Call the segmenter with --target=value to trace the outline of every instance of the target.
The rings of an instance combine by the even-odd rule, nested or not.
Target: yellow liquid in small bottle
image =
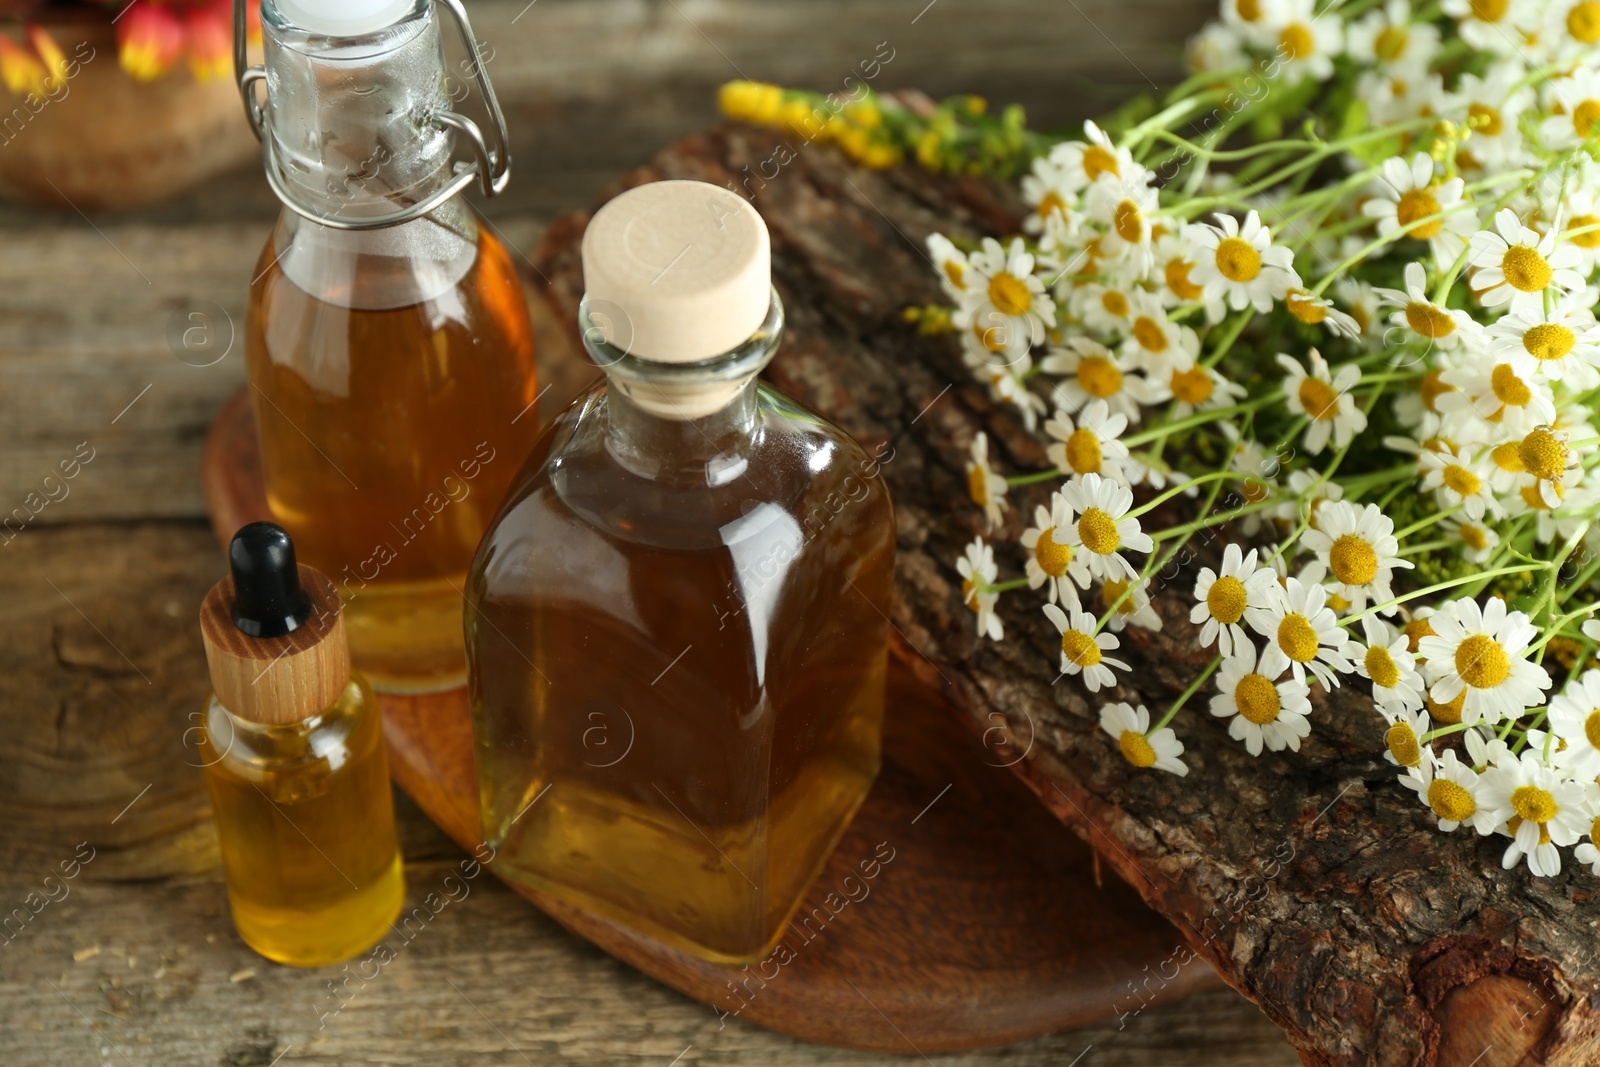
[[[293,536],[300,559],[330,575],[343,597],[352,661],[379,689],[412,693],[448,688],[465,680],[461,590],[472,555],[509,482],[538,433],[533,339],[522,288],[504,248],[486,231],[478,231],[476,259],[463,277],[443,294],[419,303],[378,310],[347,306],[313,297],[295,284],[280,265],[282,224],[259,261],[247,318],[246,351],[271,516]]]
[[[290,726],[260,726],[231,717],[213,697],[205,710],[200,749],[217,829],[232,916],[242,938],[259,954],[277,962],[305,968],[349,960],[379,942],[397,918],[404,899],[404,880],[396,836],[380,713],[372,689],[354,676],[339,700],[323,714]]]
[[[467,624],[473,655],[472,693],[483,821],[502,873],[715,963],[746,963],[768,955],[878,774],[894,549],[892,511],[880,478],[859,474],[867,457],[844,433],[770,398],[764,431],[743,475],[714,499],[703,483],[675,492],[620,473],[595,442],[594,418],[569,411],[562,420],[574,426],[553,485],[543,450],[565,435],[558,425],[531,457],[475,564]]]

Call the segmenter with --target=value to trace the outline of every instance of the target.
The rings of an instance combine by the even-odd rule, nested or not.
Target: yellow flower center
[[[1518,455],[1526,471],[1541,480],[1554,481],[1560,479],[1566,468],[1568,457],[1568,450],[1565,444],[1547,428],[1539,427],[1529,433],[1517,446]]]
[[[1329,383],[1312,376],[1306,376],[1302,381],[1298,390],[1298,397],[1306,415],[1317,420],[1331,420],[1337,415],[1337,395]]]
[[[1502,646],[1495,640],[1485,635],[1471,635],[1461,642],[1455,653],[1455,669],[1466,684],[1477,689],[1493,688],[1506,680],[1510,674],[1510,660]]]
[[[1403,720],[1392,725],[1386,733],[1386,742],[1389,752],[1400,766],[1413,767],[1420,763],[1420,744],[1412,727]]]
[[[1107,580],[1103,582],[1100,594],[1100,600],[1103,608],[1108,611],[1113,609],[1113,605],[1117,605],[1115,610],[1118,615],[1125,615],[1132,614],[1138,607],[1135,595],[1123,600],[1123,594],[1129,583],[1125,580]]]
[[[1449,725],[1460,723],[1465,696],[1465,689],[1448,703],[1441,703],[1425,698],[1425,704],[1430,716],[1434,722]]]
[[[1523,337],[1523,346],[1528,353],[1540,361],[1549,361],[1560,360],[1570,353],[1575,345],[1575,333],[1564,325],[1553,323],[1541,323],[1528,328]]]
[[[1465,788],[1454,782],[1444,778],[1435,778],[1428,789],[1428,802],[1434,813],[1444,820],[1459,823],[1463,822],[1472,817],[1477,809],[1473,797]]]
[[[1092,182],[1104,173],[1118,175],[1118,167],[1116,158],[1113,153],[1098,145],[1090,145],[1085,149],[1082,159],[1082,164],[1086,177]]]
[[[1256,22],[1261,16],[1261,11],[1259,0],[1236,0],[1236,10],[1240,19],[1246,22]]]
[[[1327,307],[1305,289],[1291,289],[1286,296],[1286,306],[1293,316],[1300,321],[1312,325],[1322,323],[1327,318]]]
[[[1509,473],[1523,473],[1525,468],[1520,457],[1520,443],[1515,441],[1509,441],[1496,446],[1491,450],[1491,458],[1499,470]]]
[[[1103,510],[1091,507],[1085,511],[1078,522],[1078,532],[1083,545],[1092,552],[1103,555],[1113,553],[1119,548],[1120,542],[1115,520]]]
[[[1567,15],[1566,24],[1568,31],[1575,39],[1584,44],[1592,45],[1600,42],[1600,3],[1595,0],[1584,0],[1572,8]]]
[[[1065,209],[1065,202],[1059,194],[1053,190],[1046,193],[1041,199],[1035,210],[1040,217],[1047,217],[1051,214]]]
[[[1028,311],[1032,303],[1032,295],[1025,282],[1008,272],[1000,272],[991,279],[988,288],[989,299],[996,309],[1005,315],[1018,316]]]
[[[972,610],[977,611],[979,607],[977,601],[977,584],[975,579],[969,578],[962,581],[962,592],[963,602]]]
[[[1247,592],[1241,581],[1235,577],[1223,575],[1217,578],[1208,591],[1206,599],[1208,609],[1213,618],[1224,624],[1233,624],[1239,622],[1247,605]]]
[[[1363,538],[1354,534],[1345,534],[1336,539],[1330,551],[1330,569],[1339,580],[1347,585],[1365,585],[1374,579],[1378,570],[1378,557],[1372,546]]]
[[[1050,577],[1058,578],[1065,574],[1066,570],[1072,559],[1073,551],[1070,545],[1057,543],[1053,538],[1055,527],[1050,527],[1041,531],[1034,548],[1034,558],[1041,570]]]
[[[1462,497],[1470,497],[1480,492],[1482,484],[1477,475],[1467,468],[1452,463],[1444,468],[1442,474],[1443,484],[1453,492]]]
[[[1550,510],[1552,506],[1545,499],[1541,490],[1542,482],[1521,487],[1519,494],[1529,508],[1533,510]],[[1564,488],[1560,482],[1551,482],[1558,502],[1564,498],[1565,494]]]
[[[986,472],[983,467],[975,465],[969,469],[967,480],[969,495],[973,503],[981,507],[986,507],[989,500]]]
[[[943,265],[944,273],[953,286],[959,289],[965,289],[964,275],[965,271],[964,263],[954,260],[946,260]]]
[[[1505,17],[1510,5],[1510,0],[1471,0],[1470,5],[1473,16],[1479,20],[1488,23],[1496,23]]]
[[[1145,736],[1133,731],[1124,731],[1119,740],[1120,751],[1129,764],[1139,768],[1148,768],[1154,765],[1157,759],[1156,753]]]
[[[1522,244],[1509,247],[1503,258],[1502,269],[1507,282],[1520,291],[1527,292],[1541,291],[1550,283],[1553,272],[1545,258],[1537,249]]]
[[[1238,283],[1248,283],[1260,274],[1262,263],[1261,255],[1248,241],[1238,237],[1228,237],[1220,240],[1215,253],[1215,260],[1218,271],[1228,280]]]
[[[1158,323],[1146,316],[1138,316],[1133,324],[1132,333],[1135,339],[1145,350],[1157,353],[1165,351],[1169,345],[1167,336]]]
[[[1483,527],[1470,523],[1463,523],[1459,528],[1459,533],[1463,541],[1467,546],[1475,551],[1481,552],[1487,548],[1489,544],[1487,533]]]
[[[1402,228],[1408,227],[1422,219],[1439,214],[1441,206],[1430,189],[1414,189],[1402,195],[1396,207],[1397,220]],[[1429,239],[1438,235],[1443,229],[1443,218],[1437,218],[1408,230],[1409,236],[1419,239]]]
[[[1275,722],[1281,709],[1281,702],[1275,685],[1263,675],[1253,673],[1246,675],[1239,680],[1234,694],[1236,706],[1240,715],[1248,721],[1259,726]]]
[[[1138,243],[1142,239],[1144,231],[1142,217],[1137,204],[1130,200],[1123,200],[1116,207],[1113,214],[1113,229],[1122,240],[1129,243]]]
[[[1555,817],[1559,809],[1554,797],[1547,791],[1536,786],[1524,785],[1514,790],[1511,796],[1511,803],[1518,816],[1525,821],[1530,821],[1541,825],[1548,822]]]
[[[1102,294],[1101,301],[1102,308],[1108,313],[1119,318],[1127,318],[1129,307],[1126,297],[1118,290],[1107,290]]]
[[[1289,613],[1284,616],[1279,625],[1277,633],[1278,644],[1282,650],[1291,660],[1301,663],[1311,662],[1317,655],[1319,647],[1319,639],[1317,633],[1307,618],[1299,613]]]
[[[1514,837],[1525,820],[1519,815],[1514,815],[1508,820],[1506,830],[1510,836]],[[1547,827],[1539,823],[1539,845],[1547,844],[1551,841]]]
[[[1504,131],[1504,121],[1498,109],[1476,101],[1468,106],[1467,126],[1471,129],[1487,137],[1496,137]]]
[[[1302,23],[1291,23],[1280,32],[1280,50],[1287,59],[1291,61],[1302,59],[1312,54],[1314,50],[1314,37],[1309,27]]]
[[[1568,227],[1568,240],[1575,245],[1588,249],[1600,248],[1600,216],[1585,214],[1572,217]],[[1596,114],[1596,121],[1600,121],[1600,114]]]
[[[1165,280],[1169,289],[1182,300],[1190,301],[1199,300],[1204,290],[1189,279],[1193,264],[1182,258],[1174,258],[1169,260],[1164,269]]]
[[[1382,30],[1376,37],[1374,43],[1374,52],[1378,59],[1391,62],[1402,56],[1407,48],[1408,34],[1405,27],[1391,25]]]
[[[1518,376],[1510,364],[1502,363],[1495,366],[1491,373],[1491,387],[1495,396],[1504,405],[1514,407],[1525,407],[1533,398],[1532,388]]]
[[[1103,457],[1099,441],[1091,431],[1081,428],[1070,434],[1064,445],[1064,451],[1070,468],[1077,474],[1097,473],[1101,470]]]
[[[1197,365],[1187,370],[1176,370],[1171,374],[1170,385],[1171,391],[1179,401],[1193,405],[1199,405],[1209,400],[1214,392],[1214,383],[1206,369]]]
[[[1067,661],[1081,668],[1087,668],[1099,664],[1101,659],[1101,650],[1092,637],[1074,629],[1066,629],[1061,635],[1061,649]]]
[[[1600,749],[1600,709],[1594,709],[1585,720],[1585,734],[1591,746]]]
[[[1585,99],[1576,106],[1572,113],[1572,119],[1575,131],[1580,138],[1587,139],[1594,133],[1597,122],[1600,122],[1600,101],[1592,99]]]
[[[1092,396],[1103,398],[1114,396],[1121,388],[1123,383],[1123,374],[1108,358],[1096,356],[1082,358],[1077,369],[1077,380],[1081,388]]]
[[[1412,301],[1406,304],[1404,312],[1407,323],[1418,335],[1435,340],[1449,336],[1456,328],[1454,320],[1442,309],[1423,301]]]
[[[1455,387],[1445,382],[1442,377],[1443,371],[1435,368],[1425,374],[1420,384],[1419,389],[1425,406],[1431,411],[1438,414],[1437,401],[1438,397],[1446,393],[1455,391]],[[1450,329],[1454,328],[1452,323]]]
[[[1375,685],[1384,688],[1392,688],[1399,682],[1401,675],[1398,667],[1388,649],[1381,645],[1371,645],[1364,656],[1364,665],[1370,678]]]

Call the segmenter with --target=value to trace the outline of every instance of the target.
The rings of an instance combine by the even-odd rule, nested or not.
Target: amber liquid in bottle
[[[502,870],[562,898],[715,962],[758,960],[770,950],[873,782],[878,769],[893,549],[893,514],[875,462],[850,437],[774,391],[751,385],[722,422],[674,425],[653,420],[601,384],[567,411],[531,455],[474,564],[467,622],[484,828]]]
[[[361,294],[344,290],[315,296],[298,286],[280,263],[298,220],[285,220],[262,253],[250,297],[245,351],[272,518],[292,534],[302,560],[330,575],[344,600],[352,660],[381,690],[433,691],[462,683],[466,669],[461,635],[462,597],[467,567],[506,486],[538,434],[533,337],[520,284],[504,248],[491,234],[473,225],[464,210],[446,228],[445,240],[456,241],[463,225],[476,229],[476,254],[461,279],[433,297],[396,307],[363,307]],[[396,270],[393,257],[353,257],[340,267],[352,278]],[[427,218],[407,226],[434,226]]]
[[[308,968],[347,960],[376,944],[387,932],[401,910],[404,893],[401,857],[397,847],[380,714],[374,692],[354,675],[338,700],[322,714],[290,725],[272,726],[251,723],[230,714],[213,696],[203,712],[200,751],[217,826],[231,909],[240,936],[258,953],[277,962]]]

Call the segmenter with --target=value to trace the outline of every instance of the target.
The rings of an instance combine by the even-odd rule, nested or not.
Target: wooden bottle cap
[[[297,568],[302,587],[312,603],[310,619],[284,636],[265,638],[250,637],[235,626],[231,613],[235,599],[233,577],[225,577],[212,588],[201,605],[200,620],[212,685],[219,701],[230,712],[246,720],[267,725],[286,725],[317,715],[333,704],[347,686],[351,671],[340,598],[331,580],[315,569],[300,563]]]

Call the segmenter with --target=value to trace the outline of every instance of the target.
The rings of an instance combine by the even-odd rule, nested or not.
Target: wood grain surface
[[[424,1064],[433,1067],[574,1063],[632,1067],[653,1064],[872,1065],[901,1059],[812,1045],[714,1013],[572,936],[491,878],[477,877],[372,981],[263,963],[232,932],[191,729],[207,687],[196,618],[202,595],[226,570],[205,520],[199,472],[204,431],[243,381],[239,349],[228,346],[276,206],[258,170],[246,167],[164,207],[116,217],[0,205],[0,515],[24,508],[0,536],[0,923],[0,1062],[8,1067]],[[1178,44],[1212,6],[1199,0],[1140,3],[1136,18],[1108,0],[952,0],[840,4],[671,0],[468,0],[511,122],[517,169],[506,197],[482,205],[507,245],[527,256],[555,217],[588,203],[619,172],[714,119],[713,88],[738,73],[825,89],[890,33],[899,51],[882,84],[1022,101],[1036,120],[1057,126],[1103,110],[1110,97],[1176,72]],[[1239,994],[1220,989],[1144,1010],[1132,991],[1117,1002],[1120,1019],[987,1052],[928,1055],[940,1067],[1285,1067],[1298,1061],[1275,1026]],[[413,908],[469,858],[400,793],[396,800]],[[582,385],[582,371],[540,367],[547,412]]]

